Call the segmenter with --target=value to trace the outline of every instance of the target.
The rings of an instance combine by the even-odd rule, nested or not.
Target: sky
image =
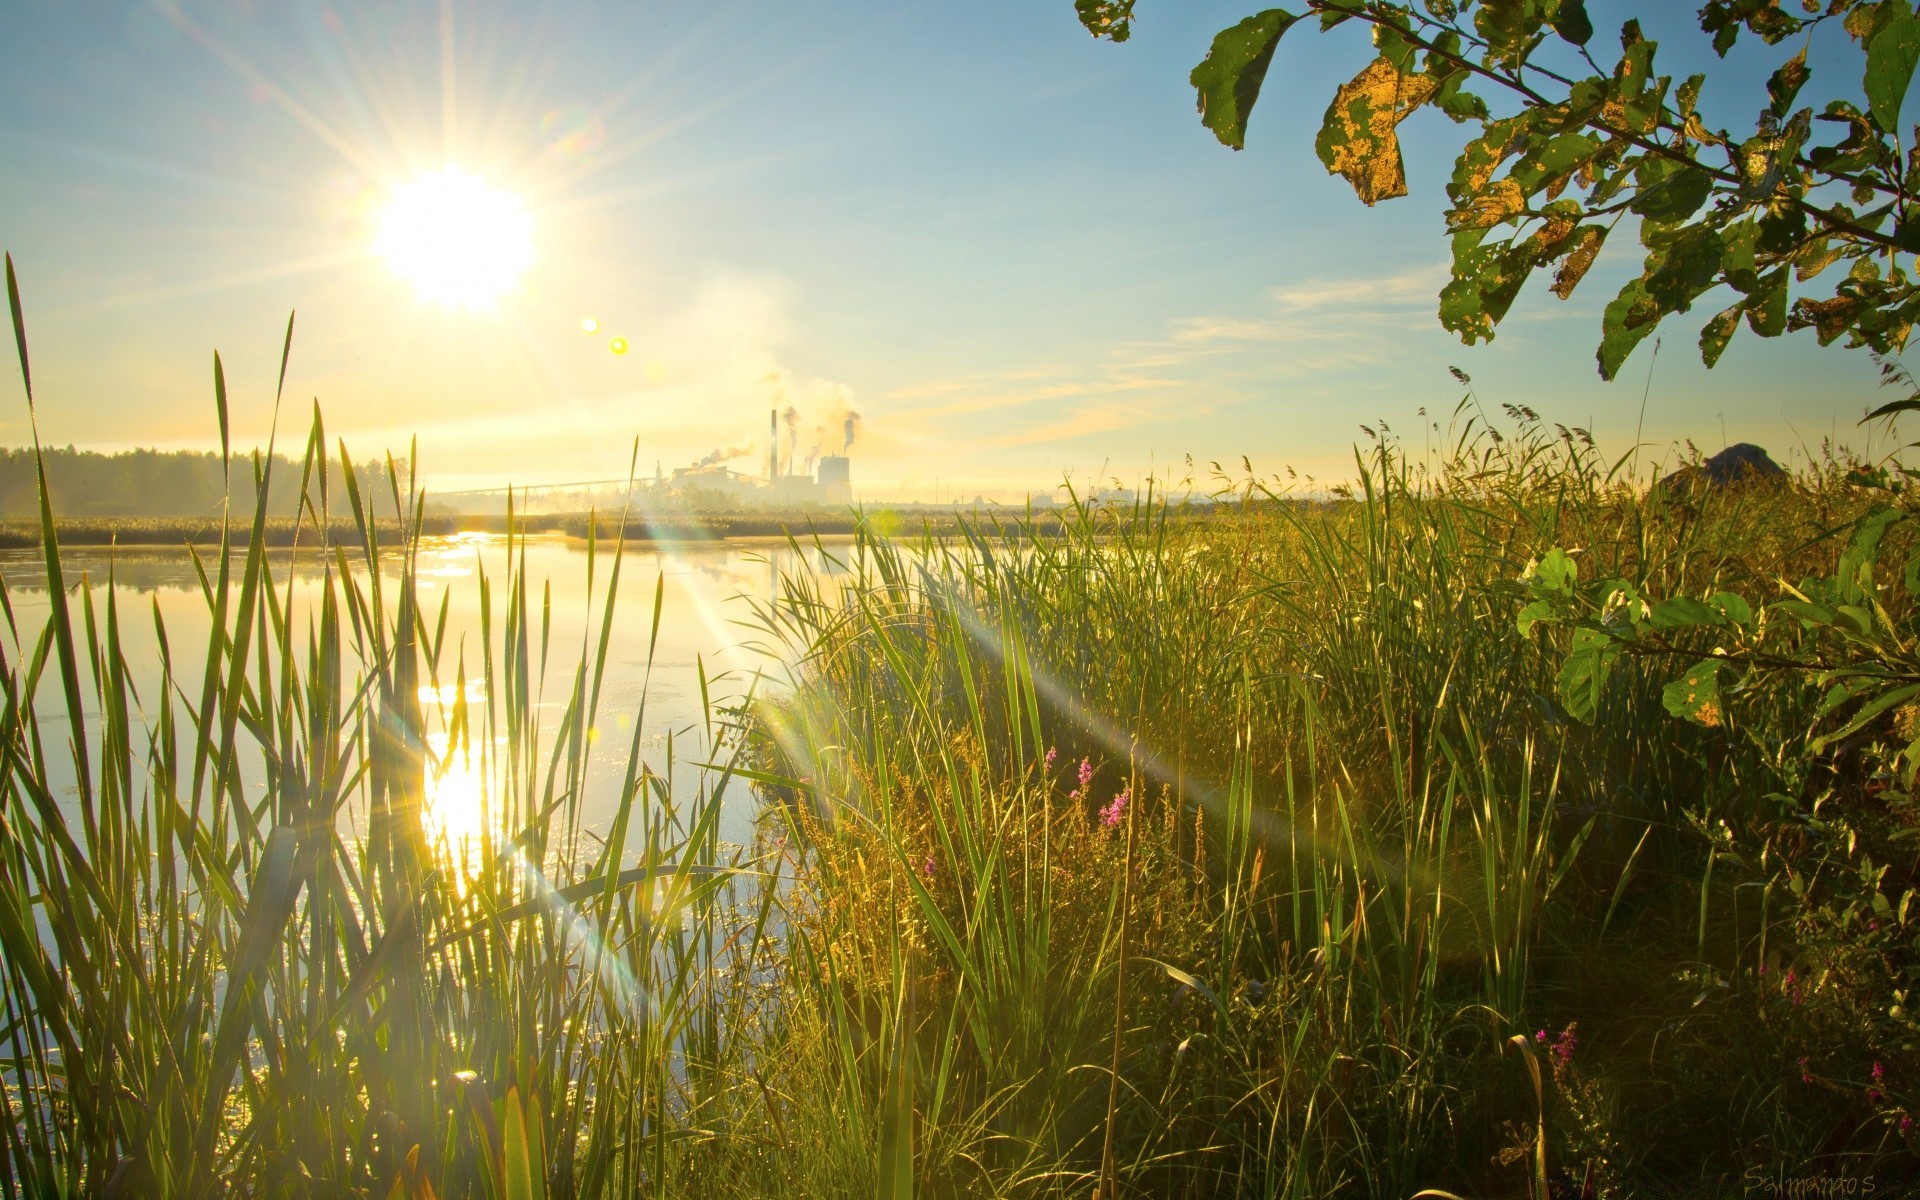
[[[43,440],[100,449],[217,447],[211,356],[224,360],[235,444],[265,444],[287,314],[297,312],[279,444],[303,446],[314,405],[356,458],[409,451],[434,489],[601,480],[685,464],[719,450],[740,470],[763,470],[769,407],[796,409],[795,452],[839,451],[845,415],[861,415],[851,463],[856,494],[870,499],[1015,498],[1057,485],[1210,476],[1210,464],[1346,478],[1363,422],[1422,445],[1426,421],[1446,421],[1463,394],[1449,367],[1468,372],[1482,406],[1528,405],[1548,421],[1591,428],[1610,451],[1757,441],[1783,461],[1871,440],[1858,417],[1884,398],[1867,356],[1797,334],[1765,342],[1743,331],[1712,372],[1700,366],[1695,339],[1717,296],[1668,321],[1609,385],[1594,370],[1601,309],[1639,264],[1633,239],[1619,236],[1569,302],[1532,283],[1489,345],[1462,347],[1433,315],[1446,267],[1443,184],[1465,132],[1431,111],[1402,125],[1412,195],[1368,209],[1313,156],[1313,136],[1332,91],[1372,57],[1363,32],[1296,27],[1280,48],[1242,153],[1226,150],[1199,123],[1186,77],[1215,34],[1257,6],[1208,0],[1141,0],[1133,40],[1117,45],[1087,37],[1067,0],[746,0],[710,3],[448,0],[329,5],[302,0],[0,0],[0,240],[20,272]],[[435,301],[377,249],[387,210],[413,180],[453,168],[514,199],[532,251],[514,286],[480,308]],[[1712,71],[1703,103],[1714,123],[1750,130],[1769,56],[1743,49],[1716,65],[1686,6],[1661,0],[1589,0],[1603,60],[1620,19],[1636,15],[1661,42],[1661,72]],[[1804,101],[1859,94],[1842,35],[1823,29]],[[9,370],[0,445],[29,440],[25,402]]]

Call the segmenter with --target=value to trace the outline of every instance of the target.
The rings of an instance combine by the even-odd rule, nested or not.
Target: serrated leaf
[[[1255,14],[1216,35],[1206,57],[1190,74],[1190,84],[1196,89],[1202,121],[1222,143],[1238,151],[1244,147],[1246,123],[1255,104],[1279,40],[1300,17],[1278,8]]]
[[[1377,58],[1351,80],[1340,87],[1327,111],[1315,146],[1329,172],[1346,178],[1366,205],[1407,194],[1403,162],[1396,130],[1398,123],[1432,96],[1437,86],[1431,75],[1403,73],[1385,58]]]
[[[1665,685],[1662,696],[1663,704],[1669,713],[1704,726],[1715,727],[1723,723],[1719,677],[1724,662],[1718,659],[1707,659],[1695,664],[1679,678]]]
[[[1916,66],[1920,61],[1920,23],[1907,0],[1884,0],[1878,7],[1873,29],[1866,42],[1866,62],[1863,83],[1873,121],[1882,131],[1897,132],[1901,108]]]

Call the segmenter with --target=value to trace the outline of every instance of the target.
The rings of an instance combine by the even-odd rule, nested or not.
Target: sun
[[[457,308],[486,308],[515,286],[533,258],[532,219],[515,197],[458,168],[449,168],[413,179],[395,188],[380,223],[374,247],[397,274],[410,282],[422,299]]]

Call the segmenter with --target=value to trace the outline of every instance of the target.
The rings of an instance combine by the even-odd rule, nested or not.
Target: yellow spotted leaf
[[[1430,75],[1404,73],[1384,57],[1377,58],[1338,91],[1328,109],[1315,147],[1329,172],[1346,178],[1366,205],[1407,194],[1404,166],[1396,130],[1399,123],[1433,96],[1438,86]]]

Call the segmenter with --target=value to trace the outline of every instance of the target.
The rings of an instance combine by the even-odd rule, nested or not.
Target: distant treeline
[[[218,519],[227,499],[236,515],[251,516],[256,498],[253,455],[233,454],[224,473],[219,452],[137,450],[108,454],[66,447],[43,450],[54,511],[60,517],[157,517]],[[33,451],[29,448],[0,448],[0,517],[32,517],[38,514],[37,482]],[[285,517],[296,515],[302,464],[280,453],[272,456],[268,507],[271,515]],[[392,502],[384,462],[355,464],[361,487],[382,516],[391,515]],[[332,508],[343,515],[349,513],[341,467],[337,461],[329,463],[327,484]],[[317,504],[319,480],[312,482]],[[406,467],[399,464],[404,482]]]

